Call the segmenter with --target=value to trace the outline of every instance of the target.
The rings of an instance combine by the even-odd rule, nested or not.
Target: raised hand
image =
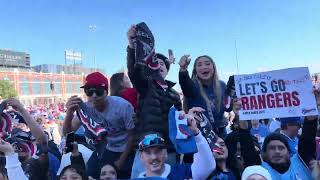
[[[14,153],[14,149],[12,145],[10,143],[3,141],[5,140],[0,139],[0,152],[2,152],[6,155],[13,153]]]
[[[132,25],[129,29],[127,33],[127,35],[129,46],[130,48],[134,48],[133,41],[134,37],[135,39],[136,33],[136,26],[134,25]]]
[[[171,64],[175,64],[175,58],[171,49],[167,50],[169,51],[169,55],[168,62]]]
[[[187,120],[188,126],[191,131],[195,134],[198,134],[200,132],[197,126],[197,121],[195,117],[197,117],[196,113],[195,112],[194,114],[195,110],[200,110],[203,108],[199,109],[201,108],[197,109],[195,108],[193,111],[192,109],[193,113],[187,114],[186,114],[182,111],[179,112],[179,118],[181,119],[186,118]]]
[[[69,98],[66,104],[67,112],[71,113],[72,114],[79,108],[79,104],[83,102],[82,99],[77,96],[73,96]]]
[[[195,119],[196,118],[188,114],[186,114],[187,119],[189,128],[195,135],[199,134],[200,130],[198,128],[197,124],[197,120]]]
[[[189,115],[193,116],[199,125],[202,121],[203,121],[201,117],[198,115],[200,114],[206,111],[204,110],[206,109],[204,109],[200,107],[194,107],[190,109],[189,108],[188,115]]]
[[[78,143],[76,142],[72,142],[73,149],[72,152],[72,156],[75,157],[80,155],[78,148]]]
[[[190,55],[185,55],[181,57],[179,63],[180,67],[180,71],[186,71],[188,67],[188,66],[190,63],[191,59],[190,58],[189,59]]]

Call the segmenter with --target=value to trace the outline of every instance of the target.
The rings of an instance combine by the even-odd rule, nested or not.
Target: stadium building
[[[7,50],[0,50],[0,80],[6,80],[11,82],[18,94],[19,100],[26,105],[47,104],[65,102],[70,96],[75,95],[83,97],[83,90],[79,88],[83,83],[86,74],[93,72],[95,69],[85,68],[80,65],[79,66],[61,65],[41,65],[31,68],[30,63],[30,55],[26,53]]]

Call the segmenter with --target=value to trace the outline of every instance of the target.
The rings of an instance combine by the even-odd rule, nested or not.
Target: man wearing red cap
[[[88,163],[88,175],[97,178],[99,174],[99,160],[101,165],[106,163],[115,165],[119,171],[117,173],[125,176],[122,178],[128,178],[125,172],[129,172],[132,165],[133,158],[128,158],[131,152],[133,141],[133,135],[132,131],[134,127],[134,123],[132,119],[133,108],[130,103],[120,97],[112,96],[108,96],[108,80],[104,75],[98,72],[95,72],[88,75],[85,79],[85,83],[82,87],[88,99],[86,103],[89,107],[94,107],[96,111],[95,112],[102,116],[107,123],[112,129],[112,133],[106,134],[106,142],[107,140],[106,148],[103,153],[102,157],[97,157],[97,153],[92,153],[94,154],[90,159]],[[71,131],[75,131],[82,125],[78,117],[74,116],[75,111],[79,108],[79,104],[83,101],[77,96],[72,96],[66,104],[67,111],[63,127],[64,133],[65,135]]]

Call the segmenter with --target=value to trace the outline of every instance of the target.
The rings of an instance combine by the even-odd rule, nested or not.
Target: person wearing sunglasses
[[[192,164],[177,164],[172,166],[165,163],[168,156],[167,144],[163,138],[157,133],[153,132],[146,134],[139,144],[140,158],[146,168],[146,171],[141,173],[138,177],[140,178],[153,177],[160,177],[172,180],[197,179],[206,179],[209,175],[215,168],[216,164],[211,152],[210,148],[206,140],[197,127],[196,120],[190,115],[188,114],[184,116],[187,117],[189,128],[195,135],[195,139],[198,150],[198,152],[194,154],[194,159]]]
[[[101,144],[104,141],[96,145],[96,151],[87,163],[88,167],[87,172],[88,176],[98,179],[100,174],[99,167],[103,164],[114,164],[118,172],[120,178],[129,178],[133,161],[132,147],[134,137],[133,134],[134,123],[132,118],[133,108],[129,102],[120,97],[112,96],[108,96],[108,79],[102,74],[97,71],[86,76],[85,83],[81,88],[83,88],[88,100],[87,106],[92,107],[95,109],[94,113],[97,113],[108,126],[109,129],[112,129],[112,133],[108,133],[105,138],[106,142],[106,146]],[[63,127],[64,133],[65,135],[72,131],[76,131],[81,125],[81,121],[74,115],[79,106],[82,102],[81,98],[73,95],[66,104],[67,111]]]

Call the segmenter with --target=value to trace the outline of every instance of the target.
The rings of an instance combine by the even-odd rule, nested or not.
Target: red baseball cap
[[[102,88],[106,90],[108,90],[108,80],[104,75],[99,72],[94,72],[92,73],[87,75],[85,79],[84,85],[79,88],[95,87],[98,88]]]

